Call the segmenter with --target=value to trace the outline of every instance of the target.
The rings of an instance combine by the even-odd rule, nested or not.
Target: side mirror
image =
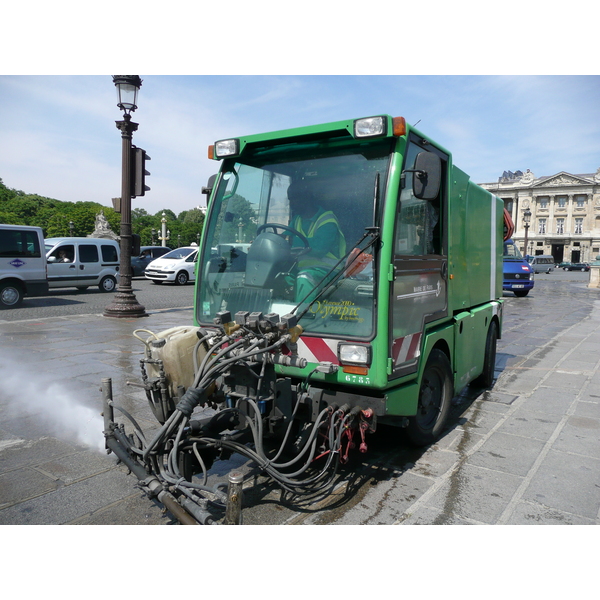
[[[425,200],[433,200],[439,195],[441,176],[441,161],[440,157],[433,153],[424,151],[419,153],[416,158],[414,168],[405,172],[413,172],[413,179],[412,184],[414,197]]]
[[[210,176],[208,180],[207,185],[208,186],[202,187],[202,194],[208,195],[209,197],[211,193],[215,183],[217,176],[217,174],[215,174]]]

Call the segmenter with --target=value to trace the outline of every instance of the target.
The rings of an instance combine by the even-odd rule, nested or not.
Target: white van
[[[538,255],[533,257],[528,261],[536,274],[543,272],[546,273],[550,273],[554,269],[555,263],[554,257],[551,255]]]
[[[48,280],[50,289],[68,287],[75,287],[80,290],[84,290],[91,286],[98,286],[102,292],[113,292],[117,286],[120,255],[119,245],[116,241],[102,238],[72,237],[64,238],[49,238],[45,240],[46,256],[48,264]]]
[[[47,294],[48,286],[43,234],[42,229],[38,227],[17,225],[0,224],[0,308],[13,308],[20,305],[24,296],[38,296]]]

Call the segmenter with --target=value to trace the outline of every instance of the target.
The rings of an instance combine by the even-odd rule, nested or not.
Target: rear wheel
[[[22,289],[19,284],[5,283],[0,283],[0,307],[13,308],[18,307],[22,302],[24,294]]]
[[[449,414],[453,392],[453,384],[451,367],[448,358],[442,351],[434,349],[429,356],[422,377],[417,412],[415,416],[409,418],[409,423],[406,429],[407,437],[412,444],[418,446],[426,446],[436,441],[443,431]]]
[[[110,275],[106,275],[100,282],[99,287],[100,291],[105,292],[111,292],[115,290],[116,286],[116,279]]]

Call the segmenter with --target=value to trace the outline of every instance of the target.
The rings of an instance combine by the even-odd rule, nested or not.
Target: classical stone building
[[[514,173],[505,171],[496,183],[484,183],[480,185],[502,199],[515,224],[515,230],[513,238],[523,254],[538,255],[552,255],[556,262],[592,262],[600,253],[600,167],[594,174],[575,174],[564,172],[538,178],[528,170],[524,173],[518,171]],[[526,249],[523,215],[526,209],[530,210],[531,216]]]

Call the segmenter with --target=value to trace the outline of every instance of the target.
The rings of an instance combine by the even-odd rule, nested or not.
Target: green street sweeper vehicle
[[[135,333],[145,346],[141,382],[161,429],[149,440],[136,425],[131,436],[113,422],[113,394],[105,389],[105,431],[107,447],[133,468],[145,490],[199,522],[215,522],[207,506],[227,506],[226,492],[206,485],[212,462],[236,452],[248,458],[287,491],[301,495],[327,489],[339,464],[347,461],[350,448],[367,452],[367,437],[380,422],[400,427],[409,443],[425,447],[444,433],[452,398],[473,381],[486,388],[493,384],[497,341],[502,331],[503,240],[508,227],[502,200],[477,185],[454,164],[450,152],[397,117],[382,115],[216,141],[209,149],[209,158],[220,162],[220,169],[203,190],[208,194],[207,211],[199,252],[195,292],[194,323],[157,333]]]

